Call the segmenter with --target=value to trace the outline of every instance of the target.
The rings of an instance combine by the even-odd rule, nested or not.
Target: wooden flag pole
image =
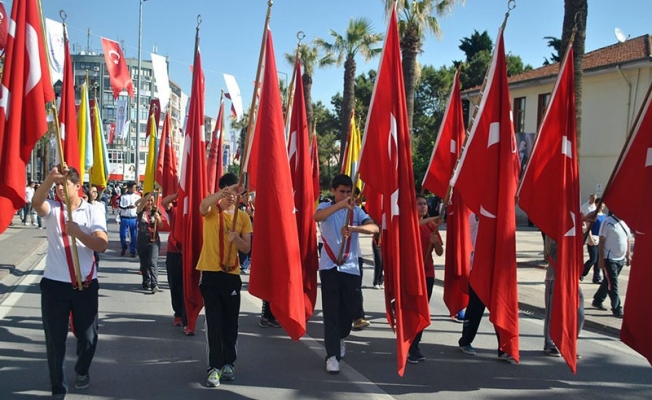
[[[56,101],[52,101],[50,108],[54,118],[55,131],[57,144],[57,149],[60,161],[62,172],[63,173],[63,169],[67,167],[65,162],[58,115],[58,111],[56,105]],[[83,290],[82,277],[79,263],[79,259],[76,238],[71,235],[73,239],[71,242],[73,263],[77,285],[75,289]],[[73,221],[69,194],[68,189],[68,182],[67,175],[63,174],[63,183],[64,199],[67,211],[67,221]],[[67,45],[66,25],[65,21],[68,15],[61,9],[60,14],[63,21],[64,44]],[[42,18],[41,4],[39,0],[39,10]],[[47,42],[45,45],[47,51]]]
[[[273,5],[273,0],[268,0],[268,4],[262,37],[258,63],[251,104],[249,111],[249,116],[247,130],[243,147],[239,181],[245,190],[246,195],[248,183],[246,177],[246,171],[253,132],[255,128],[256,112],[256,101],[262,69],[263,58],[264,58],[268,27],[271,16],[271,9]],[[240,194],[236,196],[235,210],[231,228],[234,233],[236,229],[238,204],[239,204]],[[234,245],[230,243],[227,247],[225,260],[230,260],[232,249]]]
[[[359,172],[356,171],[356,174],[353,181],[352,194],[349,201],[351,207],[348,209],[345,221],[343,228],[348,228],[351,217],[353,211],[353,207],[355,207],[356,201],[362,194],[361,192],[358,194],[355,193],[355,189],[358,181],[359,181]],[[348,237],[346,240],[342,238],[340,245],[337,261],[338,261],[338,265],[341,265],[345,244],[349,239]]]

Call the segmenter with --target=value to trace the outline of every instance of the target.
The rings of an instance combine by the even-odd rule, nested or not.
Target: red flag
[[[59,120],[64,159],[66,163],[69,167],[73,167],[78,171],[82,171],[80,157],[75,100],[74,80],[72,63],[70,55],[68,38],[66,34],[64,48],[65,55],[64,62],[61,100],[59,112]]]
[[[308,125],[304,99],[304,89],[303,85],[300,60],[296,58],[295,73],[296,80],[294,85],[295,91],[290,123],[290,143],[294,143],[294,151],[290,154],[289,161],[292,183],[294,190],[294,200],[302,267],[304,299],[306,319],[311,317],[314,310],[317,294],[317,276],[318,266],[316,226],[313,216],[315,209],[315,201],[309,144]]]
[[[114,121],[113,123],[110,123],[109,128],[109,133],[108,144],[111,145],[112,145],[115,137],[116,126]]]
[[[7,42],[8,28],[8,23],[7,14],[3,3],[0,2],[0,51],[4,50],[6,46]]]
[[[468,282],[470,271],[470,256],[472,248],[469,223],[470,211],[463,203],[460,194],[456,190],[451,193],[449,204],[446,209],[447,217],[444,293],[443,297],[451,315],[455,315],[468,305]],[[459,78],[460,73],[459,68],[455,75],[448,104],[444,116],[433,150],[430,162],[422,186],[442,198],[446,197],[450,180],[465,137],[465,132]]]
[[[555,269],[555,278],[550,329],[550,336],[574,374],[576,370],[577,314],[578,304],[578,287],[580,275],[583,268],[583,237],[581,227],[579,180],[575,108],[573,50],[571,45],[565,56],[543,120],[518,193],[519,205],[527,214],[529,219],[548,236],[557,242],[557,253],[553,265]]]
[[[176,154],[172,145],[171,128],[170,114],[168,111],[165,115],[163,124],[156,168],[155,180],[161,188],[161,194],[164,197],[177,193],[179,180],[177,161]]]
[[[649,339],[652,335],[652,326],[649,321],[652,317],[652,297],[649,285],[652,279],[652,212],[645,200],[652,196],[652,86],[650,86],[639,115],[612,175],[612,179],[606,188],[603,199],[609,208],[620,218],[624,220],[636,234],[636,250],[633,257],[626,296],[627,300],[620,337],[622,341],[645,357],[652,365],[652,344]]]
[[[313,186],[314,202],[318,201],[321,193],[320,178],[319,159],[318,150],[317,135],[313,133],[312,138],[312,142],[310,150],[311,152],[312,174]]]
[[[160,125],[160,121],[161,111],[160,100],[157,98],[152,98],[150,102],[148,114],[145,138],[149,137],[151,130],[151,125],[150,123],[152,114],[154,117],[155,127],[154,127],[157,132]]]
[[[515,196],[518,179],[519,163],[511,117],[510,97],[508,88],[503,36],[501,28],[488,74],[487,82],[477,115],[458,166],[451,182],[459,192],[464,202],[479,218],[479,225],[470,280],[472,288],[490,311],[490,321],[494,323],[500,339],[500,349],[510,355],[518,362],[519,358],[518,327],[518,306],[516,272],[515,231]]]
[[[44,40],[38,5],[36,0],[25,0],[13,2],[11,18],[12,28],[7,38],[6,52],[2,80],[2,90],[0,94],[0,233],[4,232],[12,220],[16,210],[25,205],[26,167],[32,150],[37,141],[47,132],[46,111],[45,104],[55,98],[49,72],[47,57],[43,46]]]
[[[106,66],[109,74],[111,86],[113,91],[114,99],[117,99],[121,91],[126,89],[132,99],[134,90],[132,81],[126,61],[118,42],[102,37],[101,40],[105,58]]]
[[[208,193],[214,193],[219,187],[218,182],[223,173],[223,125],[224,103],[223,98],[220,103],[215,129],[213,130],[210,148],[207,158],[207,160]]]
[[[306,314],[301,266],[301,257],[296,221],[292,182],[285,144],[283,113],[271,33],[268,29],[265,51],[265,69],[257,121],[257,140],[261,150],[257,165],[257,174],[260,178],[257,183],[256,235],[262,238],[274,238],[274,240],[254,240],[252,252],[252,265],[264,265],[267,267],[252,269],[249,285],[249,292],[253,295],[269,302],[274,315],[292,339],[296,341],[306,332]],[[262,125],[266,129],[258,129]]]
[[[368,115],[359,170],[360,176],[367,186],[382,195],[383,223],[382,251],[385,274],[385,291],[387,315],[391,326],[395,329],[397,337],[397,362],[399,375],[403,375],[409,347],[416,334],[426,328],[431,321],[426,290],[424,262],[420,245],[420,239],[407,113],[396,12],[395,7],[391,15]]]
[[[197,318],[203,306],[203,301],[199,288],[200,272],[195,269],[201,252],[203,241],[203,219],[199,211],[200,203],[208,194],[206,182],[206,148],[204,134],[204,92],[205,86],[199,47],[199,37],[196,42],[191,94],[184,145],[182,166],[180,175],[178,200],[179,210],[178,220],[175,224],[175,235],[182,247],[183,261],[183,283],[188,329],[194,332]]]

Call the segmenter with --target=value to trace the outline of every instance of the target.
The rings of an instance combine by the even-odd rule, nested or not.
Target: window
[[[526,98],[524,97],[514,98],[514,105],[513,109],[514,109],[513,115],[514,119],[514,129],[515,133],[524,132],[525,130],[525,110]]]
[[[551,93],[542,93],[544,94],[539,94],[538,99],[537,123],[537,129],[539,128],[544,116],[546,109],[551,97]]]

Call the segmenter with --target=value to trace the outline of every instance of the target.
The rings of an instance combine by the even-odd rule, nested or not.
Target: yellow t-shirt
[[[228,242],[228,233],[231,229],[233,221],[233,215],[227,213],[222,211],[215,205],[204,217],[203,238],[203,245],[199,260],[196,269],[202,271],[210,271],[215,272],[222,271],[236,275],[240,273],[240,269],[237,246]],[[241,234],[252,234],[252,224],[249,216],[241,210],[237,210],[236,233]],[[223,259],[229,251],[227,250],[230,245],[231,247],[229,260]],[[224,250],[224,256],[221,255]]]

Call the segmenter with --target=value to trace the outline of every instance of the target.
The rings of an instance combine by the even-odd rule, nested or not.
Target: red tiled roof
[[[586,71],[612,65],[651,58],[651,46],[652,36],[646,34],[638,37],[629,39],[624,42],[615,44],[586,53],[583,60],[583,69]],[[557,75],[559,68],[559,62],[551,65],[545,66],[513,76],[508,79],[509,83],[514,83],[526,81],[534,79]]]

